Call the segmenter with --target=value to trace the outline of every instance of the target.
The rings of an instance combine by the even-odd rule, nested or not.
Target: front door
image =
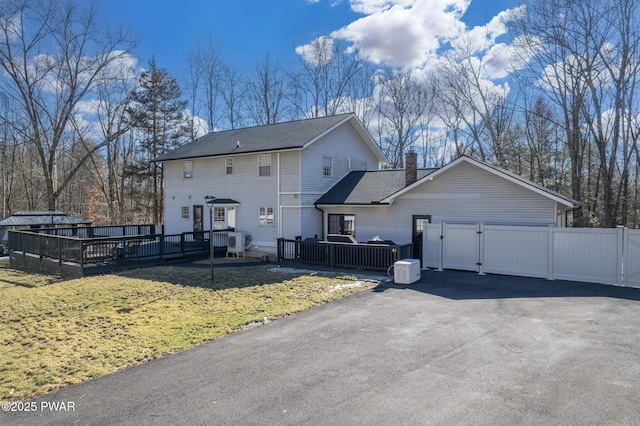
[[[203,239],[203,205],[193,205],[193,224],[194,238],[199,239]]]
[[[424,225],[431,222],[431,215],[413,215],[412,226],[413,259],[420,259],[422,264],[422,254]]]

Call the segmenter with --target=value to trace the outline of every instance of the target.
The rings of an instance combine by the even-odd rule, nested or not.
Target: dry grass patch
[[[167,266],[125,272],[118,274],[63,281],[40,275],[32,275],[12,270],[5,264],[0,267],[0,400],[20,400],[67,385],[79,382],[217,338],[250,324],[291,314],[356,291],[363,286],[345,286],[353,277],[297,275],[269,271],[267,265],[216,268],[216,285],[210,285],[208,269]],[[366,282],[363,287],[374,285]]]

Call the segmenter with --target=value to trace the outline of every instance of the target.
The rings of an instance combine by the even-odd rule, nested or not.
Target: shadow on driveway
[[[422,271],[422,279],[416,283],[408,285],[402,285],[391,282],[382,283],[373,289],[374,292],[383,292],[389,289],[403,289],[421,292],[454,300],[491,299],[526,298],[590,297],[602,297],[640,301],[640,288],[630,287],[623,287],[601,284],[565,281],[559,280],[553,281],[537,278],[532,278],[496,275],[489,275],[481,276],[476,273],[450,270],[440,272],[431,270]]]

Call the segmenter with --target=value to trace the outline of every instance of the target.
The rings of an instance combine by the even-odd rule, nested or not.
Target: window
[[[217,224],[226,224],[225,209],[224,207],[214,207],[213,210],[213,214],[214,222]]]
[[[183,179],[186,180],[191,180],[193,176],[193,166],[192,161],[184,161],[183,164]]]
[[[181,209],[181,218],[184,219],[189,219],[190,217],[190,207],[188,206],[182,206]]]
[[[327,177],[331,177],[333,175],[332,164],[332,157],[328,156],[324,156],[323,159],[323,176]]]
[[[227,158],[226,161],[226,174],[229,175],[233,174],[233,158]]]
[[[351,235],[355,237],[355,215],[350,215],[328,214],[328,234],[336,234]]]
[[[274,224],[274,212],[273,207],[259,207],[259,224],[262,225],[269,226],[273,226]]]
[[[268,154],[264,155],[259,155],[258,158],[258,175],[261,176],[270,176],[271,174],[271,154]]]

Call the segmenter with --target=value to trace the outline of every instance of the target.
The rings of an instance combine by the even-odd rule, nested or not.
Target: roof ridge
[[[199,140],[199,139],[214,133],[223,133],[227,132],[240,131],[250,129],[257,129],[274,126],[287,124],[291,124],[304,121],[308,121],[326,119],[356,114],[352,112],[348,112],[350,113],[345,113],[329,115],[318,117],[303,118],[273,123],[254,125],[256,126],[248,126],[230,129],[215,131],[210,132],[193,140],[195,141]]]

